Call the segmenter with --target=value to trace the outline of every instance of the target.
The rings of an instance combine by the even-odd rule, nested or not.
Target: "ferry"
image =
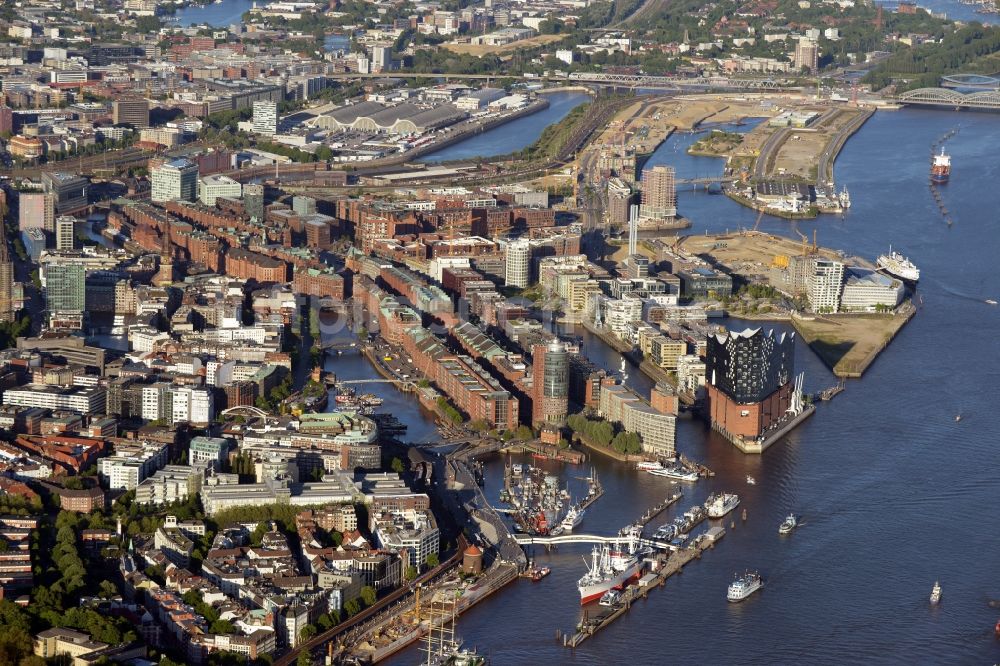
[[[930,604],[935,605],[939,603],[942,595],[942,590],[940,586],[938,581],[936,581],[932,589],[930,597]]]
[[[578,580],[578,588],[581,599],[581,605],[585,605],[601,598],[609,590],[621,588],[640,577],[643,571],[642,554],[637,547],[638,542],[633,539],[615,543],[614,550],[607,544],[594,547],[588,572]]]
[[[641,471],[649,471],[663,469],[663,465],[658,461],[645,461],[637,463],[636,468]]]
[[[761,576],[755,572],[747,572],[744,576],[735,578],[734,582],[729,587],[727,593],[727,598],[729,602],[739,602],[745,599],[758,590],[764,585]]]
[[[783,535],[790,534],[797,526],[797,520],[795,514],[790,514],[781,524],[778,529],[779,534]]]
[[[740,504],[740,499],[738,495],[730,493],[713,494],[709,497],[704,506],[710,518],[721,518],[736,508]]]
[[[943,184],[948,182],[950,176],[951,162],[950,155],[947,155],[942,145],[940,154],[933,156],[930,177],[932,183],[939,184]]]
[[[920,275],[919,269],[906,257],[897,252],[893,251],[890,245],[889,254],[884,254],[879,256],[876,264],[878,268],[904,281],[915,282],[919,281]]]
[[[565,517],[561,523],[561,526],[565,532],[570,532],[581,523],[586,510],[580,509],[575,505],[570,507]]]
[[[674,465],[669,467],[661,467],[657,469],[648,469],[647,471],[652,475],[692,482],[696,482],[699,477],[697,472],[689,471],[678,465]]]

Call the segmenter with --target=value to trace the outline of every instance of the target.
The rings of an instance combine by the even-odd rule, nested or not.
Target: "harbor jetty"
[[[637,523],[643,526],[645,526],[656,516],[678,501],[683,497],[683,493],[678,493],[666,498],[661,502],[648,509],[639,519]]]
[[[636,584],[630,585],[623,591],[621,600],[615,605],[595,611],[585,610],[583,617],[573,633],[558,635],[566,647],[575,648],[622,616],[630,610],[635,602],[646,598],[652,589],[664,586],[668,578],[682,571],[683,567],[692,561],[701,558],[703,552],[712,548],[725,534],[725,528],[717,526],[711,528],[699,536],[688,546],[669,553],[659,553],[653,559],[653,571],[640,579]]]

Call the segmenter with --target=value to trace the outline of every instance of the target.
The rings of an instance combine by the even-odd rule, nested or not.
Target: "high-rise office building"
[[[73,174],[62,172],[42,172],[41,181],[45,192],[54,196],[54,210],[56,214],[66,214],[80,210],[87,206],[89,181],[85,178]]]
[[[732,441],[757,439],[785,417],[793,401],[794,333],[766,334],[760,329],[748,329],[740,333],[728,332],[708,335],[706,353],[706,380],[708,411],[712,427]]]
[[[526,289],[530,282],[531,247],[527,240],[516,240],[507,245],[505,256],[505,285]]]
[[[0,104],[0,134],[11,133],[13,132],[13,111],[10,107]]]
[[[628,184],[619,178],[615,177],[608,180],[608,221],[609,225],[623,226],[628,223],[629,212],[634,196],[632,191]]]
[[[834,313],[839,311],[844,279],[844,264],[836,261],[826,260],[816,260],[813,265],[813,271],[808,280],[810,306],[814,312]]]
[[[372,67],[376,72],[392,70],[392,51],[390,47],[382,46],[376,46],[372,48]]]
[[[19,216],[19,230],[24,231],[33,227],[50,233],[54,231],[55,211],[55,199],[54,194],[35,192],[33,193],[21,193],[18,198]]]
[[[84,311],[86,302],[85,269],[82,264],[64,263],[62,264],[51,264],[45,267],[45,295],[48,311],[53,312],[80,313]]]
[[[558,424],[565,420],[568,410],[569,382],[569,355],[564,344],[558,340],[546,345],[534,345],[532,349],[532,423],[537,424],[541,423]]]
[[[113,108],[112,117],[114,124],[126,124],[138,129],[147,128],[150,124],[150,115],[148,102],[144,99],[122,99],[113,101]]]
[[[292,199],[292,210],[298,215],[303,216],[312,215],[317,212],[317,207],[316,199],[307,196],[295,195]]]
[[[14,283],[14,272],[13,263],[10,256],[4,228],[0,223],[0,321],[12,321],[14,317],[12,291]]]
[[[641,184],[642,191],[640,215],[644,218],[658,220],[662,220],[675,217],[677,213],[677,205],[675,175],[675,168],[662,165],[643,170]]]
[[[222,197],[239,198],[242,193],[242,185],[237,181],[227,176],[219,174],[204,176],[199,179],[198,196],[199,201],[209,206],[214,206],[217,198]]]
[[[243,187],[243,196],[245,211],[248,216],[262,221],[264,218],[264,186],[259,184],[248,184]]]
[[[261,100],[253,102],[252,130],[254,134],[273,135],[277,133],[277,125],[278,121],[277,106],[274,101],[266,100]]]
[[[193,202],[197,199],[198,179],[199,172],[197,165],[185,159],[178,159],[153,168],[151,176],[152,183],[151,194],[151,201],[160,202],[179,200]]]
[[[793,63],[795,70],[800,71],[805,68],[814,73],[818,68],[818,55],[819,51],[818,44],[813,40],[804,38],[800,38],[796,43],[795,47]]]
[[[72,250],[75,246],[75,218],[68,216],[61,216],[55,220],[55,246],[57,250]]]

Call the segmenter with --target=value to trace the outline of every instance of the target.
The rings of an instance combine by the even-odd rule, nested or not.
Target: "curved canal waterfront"
[[[982,301],[1000,296],[994,258],[1000,253],[995,188],[1000,172],[989,137],[1000,129],[1000,116],[926,111],[879,112],[847,145],[836,164],[837,183],[849,186],[854,204],[845,218],[826,216],[800,225],[805,234],[817,225],[820,243],[872,258],[892,242],[923,270],[921,311],[863,377],[762,457],[744,456],[696,421],[679,421],[678,449],[716,470],[716,478],[682,486],[685,498],[661,517],[664,521],[715,491],[738,491],[749,514],[715,548],[574,652],[556,642],[556,630],[572,630],[580,616],[575,581],[584,571],[585,546],[564,546],[550,554],[535,552],[554,572],[538,584],[521,580],[460,618],[457,633],[500,664],[555,663],[795,663],[996,662],[1000,654],[992,628],[1000,614],[987,603],[1000,595],[993,554],[1000,544],[992,519],[998,484],[994,468],[1000,425],[994,390],[1000,373],[996,341],[1000,336],[1000,310]],[[579,531],[609,535],[678,487],[609,459],[592,458],[607,492],[587,513]],[[756,214],[723,197],[685,191],[678,206],[694,221],[694,233],[753,225]],[[926,187],[930,143],[956,125],[962,129],[947,145],[955,166],[944,196],[956,222],[950,230],[940,218]],[[650,159],[678,166],[680,177],[721,171],[722,161],[686,156],[681,149],[696,137],[677,134]],[[757,567],[767,579],[764,591],[738,606],[725,602],[725,589],[735,572]],[[393,414],[425,432],[432,432],[414,399],[377,384]],[[800,342],[795,356],[810,391],[830,385],[834,378]],[[585,354],[612,370],[620,367],[620,356],[584,333]],[[338,373],[372,374],[362,358],[344,356],[329,362]],[[487,494],[498,498],[502,461],[498,456],[487,464]],[[789,537],[778,537],[777,525],[791,510],[802,516],[803,526]],[[589,472],[590,465],[554,467],[572,484]],[[418,664],[423,656],[414,646],[387,663]],[[939,578],[945,593],[940,607],[928,607],[930,588]],[[761,229],[789,234],[788,221],[765,217]],[[650,381],[630,366],[628,383],[645,392]],[[745,483],[747,473],[757,478],[755,487]]]
[[[537,140],[546,127],[561,120],[576,107],[590,99],[588,94],[581,92],[545,93],[545,97],[549,102],[549,107],[536,113],[509,122],[440,150],[419,158],[417,162],[440,162],[508,154],[527,147]]]

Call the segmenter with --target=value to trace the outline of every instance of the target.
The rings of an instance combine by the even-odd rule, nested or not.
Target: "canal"
[[[536,113],[522,117],[422,157],[416,161],[430,163],[509,154],[529,146],[539,138],[546,127],[563,119],[566,115],[580,104],[589,101],[590,96],[582,92],[565,91],[545,94],[545,99],[549,100],[549,107]]]

